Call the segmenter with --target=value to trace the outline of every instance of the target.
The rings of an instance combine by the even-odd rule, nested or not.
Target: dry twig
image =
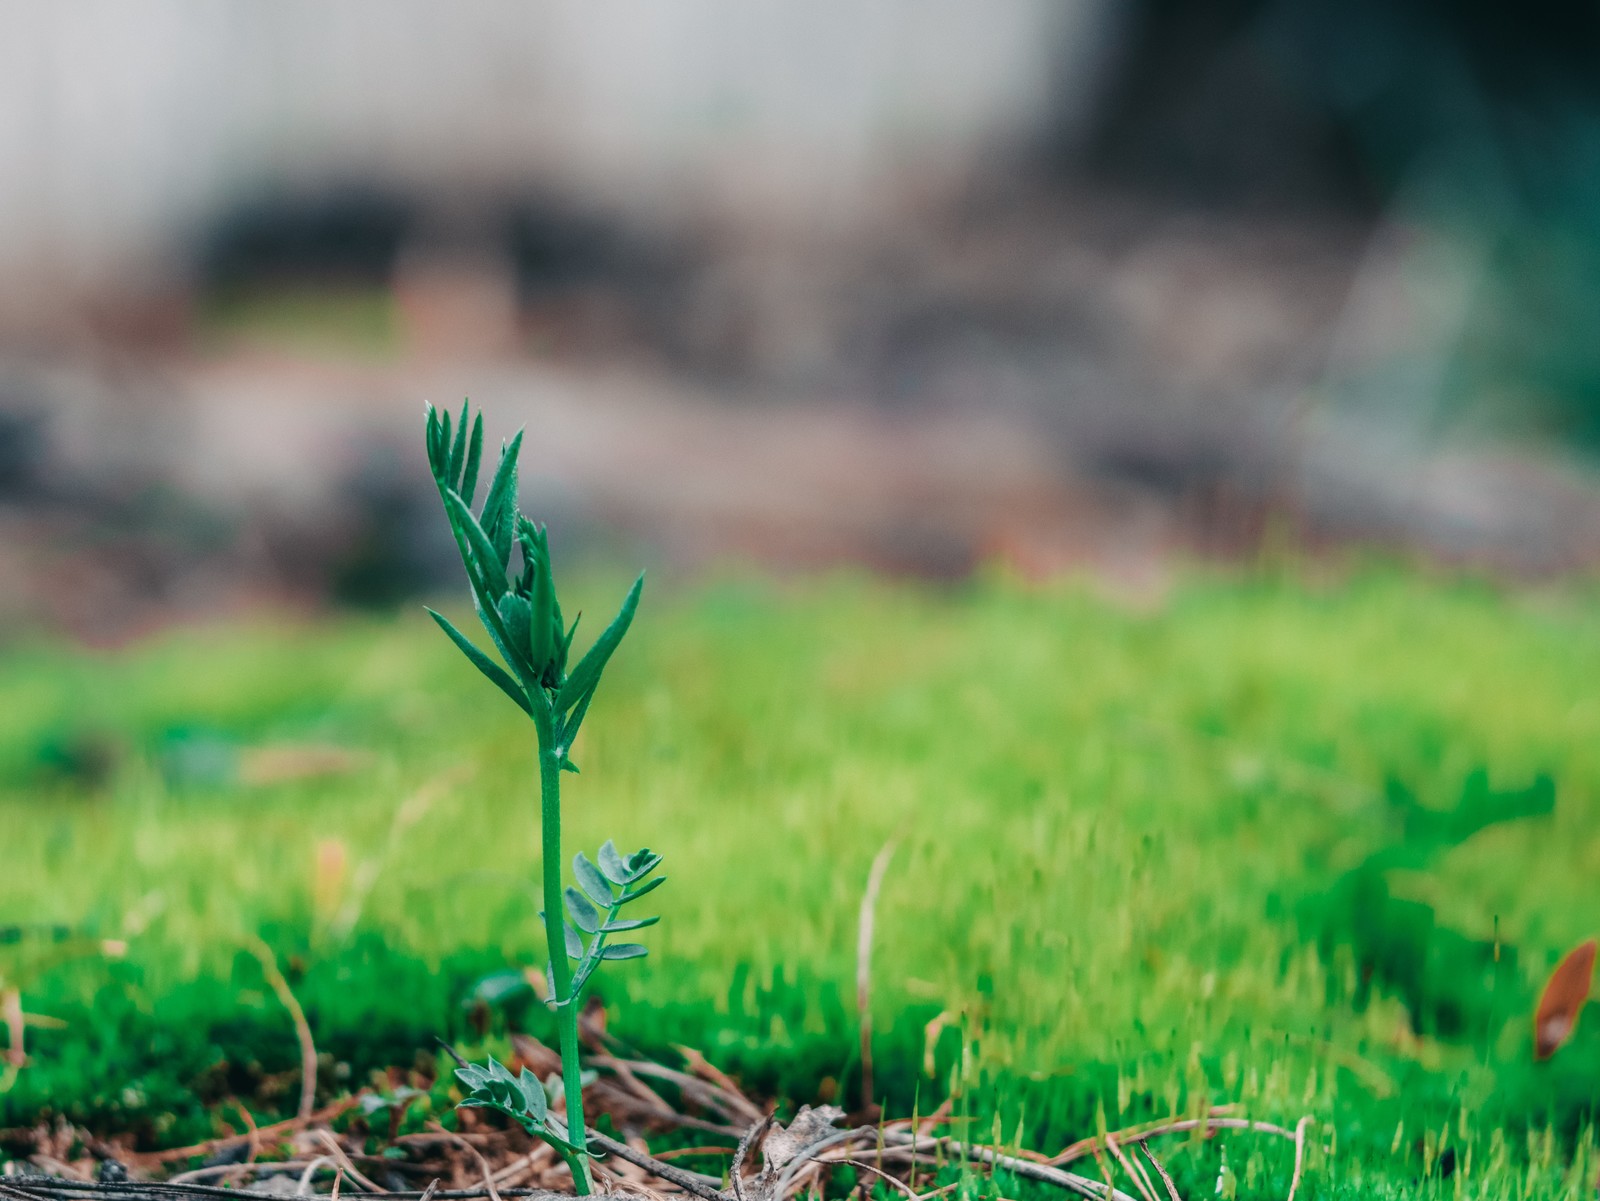
[[[280,969],[272,950],[258,937],[251,937],[250,948],[260,962],[269,984],[280,1002],[290,1014],[300,1044],[302,1072],[301,1097],[297,1116],[302,1123],[309,1121],[314,1109],[317,1078],[317,1055],[311,1031],[303,1010],[295,997]]]
[[[1311,1122],[1310,1115],[1301,1118],[1298,1122],[1294,1132],[1295,1146],[1295,1154],[1293,1170],[1290,1188],[1287,1197],[1287,1201],[1294,1201],[1302,1173],[1304,1160],[1305,1133]]]
[[[1161,1163],[1150,1150],[1146,1143],[1139,1143],[1138,1148],[1146,1158],[1159,1175],[1168,1195],[1169,1201],[1182,1201],[1170,1176]]]
[[[891,837],[882,847],[873,860],[859,910],[857,958],[857,998],[861,1064],[861,1104],[868,1106],[873,1105],[875,1086],[871,1043],[872,1029],[870,1005],[871,983],[871,958],[876,906],[883,880],[899,840]]]

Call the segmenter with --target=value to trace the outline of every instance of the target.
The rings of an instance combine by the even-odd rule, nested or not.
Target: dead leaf
[[[1589,939],[1570,951],[1555,968],[1546,984],[1535,1014],[1535,1060],[1542,1061],[1548,1059],[1565,1043],[1575,1029],[1579,1015],[1590,994],[1597,949],[1596,939]]]

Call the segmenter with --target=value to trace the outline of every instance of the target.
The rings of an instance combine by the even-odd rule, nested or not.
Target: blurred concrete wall
[[[0,0],[0,329],[50,321],[82,302],[161,292],[182,272],[187,242],[214,212],[259,190],[374,182],[423,193],[438,204],[466,203],[483,190],[540,187],[641,222],[768,230],[849,227],[908,204],[938,203],[1046,128],[1057,137],[1088,105],[1114,7],[1102,0],[788,0],[751,5],[710,0],[628,4],[622,0],[289,0],[220,4],[205,0]]]

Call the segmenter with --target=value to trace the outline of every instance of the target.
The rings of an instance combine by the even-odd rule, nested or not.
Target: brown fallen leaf
[[[1564,957],[1553,971],[1544,989],[1535,1014],[1534,1031],[1535,1037],[1534,1056],[1539,1062],[1548,1059],[1569,1038],[1576,1026],[1579,1015],[1590,994],[1597,949],[1596,939],[1589,939],[1577,946]]]

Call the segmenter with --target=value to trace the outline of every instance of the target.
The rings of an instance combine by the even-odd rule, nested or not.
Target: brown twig
[[[452,1139],[457,1145],[463,1148],[477,1161],[482,1173],[489,1201],[502,1201],[494,1180],[492,1171],[482,1154],[470,1143],[456,1135]],[[448,1135],[454,1133],[446,1131],[436,1123],[430,1123],[434,1128]]]
[[[997,1166],[1024,1178],[1057,1186],[1081,1196],[1103,1201],[1137,1201],[1113,1186],[1056,1167],[1002,1154],[992,1148],[954,1142],[948,1138],[923,1138],[902,1134],[891,1134],[886,1136],[896,1147],[934,1150],[941,1146],[963,1157]]]
[[[249,940],[250,949],[260,962],[268,982],[280,1002],[291,1016],[300,1046],[302,1074],[301,1095],[297,1116],[302,1122],[309,1121],[314,1109],[317,1078],[317,1054],[311,1030],[303,1010],[284,977],[270,948],[256,935]]]
[[[864,1170],[872,1173],[904,1193],[914,1201],[921,1201],[917,1193],[905,1182],[860,1159],[854,1158],[840,1161],[859,1170]]]
[[[1304,1161],[1305,1132],[1311,1123],[1312,1118],[1308,1115],[1302,1117],[1297,1123],[1294,1133],[1295,1145],[1295,1156],[1291,1182],[1286,1201],[1294,1201],[1295,1196],[1301,1179]]]
[[[588,1133],[588,1141],[599,1146],[608,1153],[644,1169],[656,1176],[706,1201],[729,1201],[729,1196],[716,1187],[720,1183],[718,1179],[678,1168],[628,1146],[624,1143],[590,1129]]]
[[[873,860],[859,910],[857,958],[857,999],[861,1065],[861,1103],[866,1106],[873,1105],[875,1088],[871,1042],[872,1028],[870,1005],[871,983],[871,959],[876,905],[883,880],[898,843],[898,838],[891,838],[882,847]]]
[[[356,1169],[346,1152],[331,1132],[325,1129],[319,1129],[314,1133],[329,1149],[338,1162],[342,1170],[370,1193],[388,1193],[387,1189],[380,1187]]]
[[[244,1135],[227,1136],[184,1147],[144,1154],[137,1157],[139,1162],[149,1164],[172,1162],[211,1154],[236,1146],[249,1143],[252,1136],[262,1139],[270,1138],[297,1130],[313,1122],[327,1122],[359,1104],[359,1097],[346,1097],[305,1118],[298,1117],[271,1124]]]
[[[1168,1195],[1169,1201],[1182,1201],[1170,1176],[1164,1167],[1151,1151],[1146,1143],[1141,1142],[1137,1146],[1160,1177]]]
[[[1105,1139],[1107,1148],[1122,1167],[1125,1172],[1145,1201],[1157,1201],[1153,1186],[1137,1164],[1129,1160],[1121,1148],[1114,1134],[1108,1134]]]
[[[731,1187],[738,1201],[745,1201],[742,1183],[742,1170],[750,1146],[758,1142],[773,1125],[773,1117],[769,1115],[749,1129],[741,1138],[735,1150],[729,1173]]]
[[[1141,1129],[1137,1127],[1114,1133],[1114,1137],[1124,1146],[1141,1142],[1161,1135],[1186,1132],[1198,1129],[1231,1129],[1275,1135],[1293,1140],[1295,1133],[1280,1126],[1265,1122],[1246,1119],[1222,1117],[1208,1117],[1197,1119],[1184,1119]],[[1099,1138],[1088,1138],[1072,1144],[1047,1162],[1052,1166],[1060,1166],[1095,1153],[1103,1144]]]

